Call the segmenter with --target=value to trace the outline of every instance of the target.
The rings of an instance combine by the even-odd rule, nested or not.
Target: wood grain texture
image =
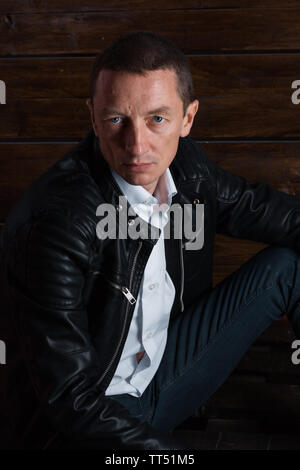
[[[299,3],[298,0],[285,0],[284,5],[281,0],[264,0],[263,2],[260,0],[202,0],[201,4],[203,8],[241,8],[239,9],[250,8],[260,9],[269,8],[277,8],[282,9],[283,6],[285,8],[290,7],[298,7]]]
[[[202,8],[202,0],[185,0],[183,3],[182,0],[165,0],[163,4],[157,0],[125,0],[111,0],[108,2],[96,0],[72,0],[71,4],[69,0],[14,0],[13,2],[10,0],[1,0],[0,7],[0,13],[39,13],[43,12],[47,13],[52,12],[86,12],[90,11],[131,10],[162,10],[177,9],[182,10],[192,8]]]
[[[195,95],[201,102],[191,135],[202,139],[223,138],[237,139],[260,138],[300,138],[300,105],[292,104],[291,97],[294,91],[291,87],[293,81],[300,78],[300,62],[298,54],[278,55],[257,54],[249,56],[242,55],[232,56],[196,56],[190,57],[195,86]],[[89,128],[89,116],[85,101],[89,93],[89,76],[94,58],[55,58],[0,59],[1,79],[5,81],[7,90],[7,104],[0,107],[0,122],[6,123],[0,127],[0,139],[11,138],[80,138],[83,131]]]
[[[245,177],[252,182],[259,180],[267,182],[287,193],[299,195],[299,174],[293,170],[298,168],[300,145],[295,143],[277,144],[272,143],[266,144],[226,143],[202,144],[210,158],[227,170]],[[4,221],[13,205],[30,184],[76,144],[34,144],[28,143],[12,144],[0,144],[0,220]],[[233,272],[248,259],[264,248],[266,244],[245,240],[234,239],[218,234],[216,238],[214,263],[215,267],[213,285],[217,284]],[[272,172],[270,169],[272,161]]]
[[[232,143],[200,143],[210,159],[226,170],[247,178],[250,182],[263,181],[288,194],[300,196],[300,143],[243,143],[238,142]],[[76,144],[50,143],[1,143],[0,148],[0,222],[6,217],[12,205],[22,193],[39,175],[45,171]],[[219,236],[216,252],[220,265],[237,265],[237,258],[233,257],[233,253],[228,251],[230,245],[234,242],[226,237]],[[238,256],[238,260],[246,259],[247,254],[253,254],[259,248],[263,248],[262,244],[252,245],[252,242],[240,241]],[[83,131],[81,137],[85,136]]]
[[[62,144],[58,145],[52,144],[0,144],[0,220],[3,221],[7,216],[13,205],[22,194],[29,186],[36,179],[60,158],[70,149],[75,145],[71,144]]]
[[[264,0],[263,2],[260,0],[202,0],[201,4],[203,8],[238,8],[242,9],[247,8],[253,8],[257,9],[262,8],[262,9],[267,8],[277,8],[282,9],[282,7],[299,7],[299,0],[285,0],[283,5],[282,0]]]
[[[262,346],[256,345],[250,348],[238,365],[236,369],[236,373],[241,374],[250,374],[256,373],[261,374],[266,378],[269,383],[279,382],[279,378],[281,382],[289,381],[288,383],[300,384],[300,368],[293,364],[291,360],[291,356],[294,351],[291,347],[291,343],[280,347],[277,345],[266,345]]]
[[[0,121],[5,122],[5,128],[1,133],[1,138],[34,139],[75,139],[86,133],[90,127],[90,119],[88,109],[85,104],[85,100],[75,99],[60,100],[62,99],[38,99],[32,100],[28,99],[20,100],[9,100],[5,106],[1,106],[0,111]]]
[[[300,418],[299,400],[300,398],[300,385],[277,384],[269,383],[258,377],[252,379],[246,380],[241,377],[233,377],[225,382],[208,401],[206,404],[207,415],[212,415],[214,409],[214,415],[225,416],[225,410],[239,410],[241,415],[243,411],[247,413],[252,413],[253,418],[257,413],[261,416],[269,416],[273,413],[278,416],[284,416],[296,419]]]
[[[200,144],[204,149],[209,158],[217,164],[228,171],[246,178],[250,182],[264,182],[272,185],[281,191],[294,196],[300,197],[300,143],[292,142],[247,143],[237,142],[212,142]]]
[[[264,3],[259,0],[185,0],[183,3],[182,0],[165,0],[163,4],[157,0],[127,0],[125,3],[124,0],[111,0],[108,2],[101,2],[98,0],[72,0],[71,5],[69,0],[1,0],[0,7],[0,13],[10,13],[14,12],[33,13],[48,12],[94,11],[117,10],[138,10],[151,9],[157,10],[182,9],[225,8],[282,8],[283,5],[282,0],[264,0]],[[300,3],[296,0],[285,0],[284,7],[298,7]]]
[[[232,272],[232,269],[241,264],[246,262],[249,258],[253,256],[268,245],[261,243],[248,240],[243,240],[230,237],[219,234],[216,235],[214,255],[215,257],[214,264],[218,266],[229,270],[229,272]]]
[[[95,55],[121,34],[141,30],[157,32],[170,39],[190,57],[196,93],[200,100],[200,109],[191,135],[202,140],[201,144],[209,157],[225,169],[246,178],[251,182],[264,181],[291,195],[300,197],[300,107],[291,103],[292,81],[300,79],[300,5],[298,0],[184,0],[166,0],[163,4],[155,0],[112,0],[108,2],[91,0],[0,0],[0,78],[7,84],[7,104],[0,107],[0,231],[7,215],[14,203],[35,179],[74,146],[68,139],[80,140],[91,126],[85,102],[88,92],[89,73]],[[263,333],[240,361],[232,375],[198,412],[192,428],[187,426],[188,437],[198,449],[278,448],[283,445],[291,446],[290,440],[284,444],[274,436],[257,434],[268,422],[268,429],[299,433],[300,415],[300,368],[291,364],[291,344],[295,336],[287,317],[283,316]],[[217,235],[214,262],[214,286],[263,248],[264,244]],[[239,425],[250,428],[255,432],[253,438],[225,432]],[[208,435],[192,435],[191,428],[197,429],[200,417],[207,422]],[[244,139],[269,139],[271,142],[239,142]],[[271,140],[299,138],[299,142],[276,142]],[[215,139],[232,139],[232,142],[209,142]],[[46,143],[29,142],[35,139],[47,139]],[[20,142],[1,143],[9,138]],[[0,337],[6,339],[6,331],[1,332]]]
[[[295,334],[291,325],[286,316],[283,316],[280,320],[276,321],[260,336],[256,342],[257,346],[262,344],[265,345],[286,345],[287,350],[291,351],[291,345],[295,338]]]
[[[2,14],[0,21],[0,55],[14,55],[91,54],[95,54],[121,34],[143,30],[161,34],[170,39],[185,51],[191,53],[215,51],[292,50],[299,49],[300,35],[300,17],[298,8],[281,8],[279,16],[277,9],[228,9],[182,10],[184,11],[170,10],[164,14],[158,10],[145,10],[89,12],[39,13],[22,13]]]

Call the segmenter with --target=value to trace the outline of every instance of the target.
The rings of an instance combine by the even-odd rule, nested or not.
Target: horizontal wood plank
[[[250,348],[238,365],[234,371],[238,374],[250,374],[252,373],[261,374],[266,378],[269,383],[273,382],[277,383],[280,381],[292,384],[300,384],[300,367],[292,363],[291,358],[292,354],[294,351],[291,347],[291,343],[288,345],[284,345],[284,347],[278,347],[278,345],[264,345],[262,346],[256,345]]]
[[[287,422],[280,421],[272,424],[267,428],[260,425],[259,420],[249,419],[213,419],[208,422],[205,432],[202,428],[189,428],[189,422],[186,423],[184,428],[180,427],[174,430],[173,434],[188,443],[190,449],[194,449],[208,451],[238,451],[242,450],[251,451],[288,450],[300,450],[300,446],[299,435],[297,431],[297,420],[293,421],[293,429],[289,427]]]
[[[227,272],[231,272],[239,265],[246,262],[249,258],[253,256],[261,250],[266,246],[265,244],[247,240],[243,240],[225,236],[218,234],[217,233],[215,243],[215,249],[214,253],[215,259],[215,265],[221,267],[221,271]]]
[[[256,54],[252,56],[239,55],[235,56],[198,56],[190,57],[195,86],[195,94],[200,104],[191,135],[203,139],[228,138],[232,139],[265,138],[300,138],[300,105],[293,104],[291,98],[295,91],[291,86],[293,81],[300,78],[300,63],[298,54],[280,55]],[[0,139],[47,138],[80,138],[83,131],[89,128],[89,114],[85,102],[89,92],[89,77],[93,58],[69,58],[0,59],[1,78],[6,84],[6,104],[0,106]]]
[[[204,140],[213,139],[235,139],[264,138],[268,139],[287,138],[300,139],[299,116],[300,109],[291,107],[287,101],[282,101],[277,110],[272,110],[270,103],[249,105],[251,97],[241,95],[234,98],[224,97],[219,99],[215,97],[209,98],[201,98],[199,114],[196,118],[190,136]],[[90,126],[90,116],[84,99],[55,99],[13,100],[8,101],[6,105],[0,107],[0,120],[2,124],[0,131],[0,139],[79,139],[83,132],[87,132]]]
[[[29,186],[36,179],[60,158],[64,156],[67,151],[74,147],[74,144],[26,144],[0,144],[0,220],[3,221],[7,216],[13,205],[22,194]]]
[[[198,10],[170,10],[165,14],[158,10],[144,10],[89,12],[40,13],[14,13],[2,15],[0,25],[0,55],[73,54],[91,54],[96,53],[121,34],[142,30],[163,34],[186,52],[212,51],[263,50],[292,50],[299,49],[300,35],[300,20],[298,8],[282,8],[279,15],[277,9],[215,9]]]
[[[298,7],[299,3],[298,0],[285,0],[284,5],[281,0],[264,0],[263,4],[260,0],[185,0],[183,3],[182,0],[165,0],[163,4],[158,0],[125,0],[111,0],[108,2],[99,2],[99,0],[72,0],[71,5],[69,0],[13,0],[1,0],[0,7],[0,13],[17,13],[61,12],[82,11],[80,12],[94,11],[117,10],[136,10],[153,9],[158,10],[181,9],[226,8],[267,8]]]
[[[205,404],[206,416],[226,416],[226,409],[229,412],[233,410],[239,411],[241,416],[243,410],[247,414],[251,414],[253,418],[259,414],[261,418],[267,416],[273,415],[279,417],[287,416],[299,420],[300,416],[299,402],[300,396],[300,385],[284,384],[276,384],[257,379],[252,381],[250,380],[246,381],[241,377],[231,377],[217,390]]]
[[[197,8],[202,8],[202,1],[196,0],[185,0],[183,3],[182,0],[165,0],[163,4],[158,0],[125,0],[111,0],[107,2],[96,0],[85,0],[83,3],[82,0],[72,0],[71,4],[69,0],[14,0],[13,2],[10,0],[1,0],[0,7],[0,13],[39,13],[43,12],[47,13],[54,12],[77,12],[122,10],[143,10],[147,9],[156,10],[182,9]],[[293,0],[288,0],[286,1],[290,2]]]
[[[250,181],[264,181],[272,184],[279,189],[299,196],[299,175],[293,169],[297,168],[297,164],[300,148],[300,144],[292,143],[281,144],[271,143],[265,144],[235,143],[207,143],[202,145],[210,158],[227,170],[245,177]],[[13,205],[30,184],[76,144],[38,144],[24,143],[12,144],[0,144],[0,220],[4,221]],[[214,281],[214,286],[233,272],[248,259],[264,248],[266,244],[243,240],[238,240],[218,234],[216,238],[214,264],[215,262]],[[270,171],[270,163],[272,159],[272,171]]]
[[[87,133],[90,126],[90,118],[87,106],[85,104],[85,100],[76,99],[36,99],[10,100],[5,105],[0,107],[0,121],[4,124],[1,130],[1,138],[4,139],[40,139],[73,139],[80,138],[81,133]]]
[[[201,143],[209,158],[226,170],[247,178],[250,182],[263,181],[272,185],[282,191],[300,197],[300,172],[299,167],[300,143],[232,143],[213,143]],[[38,176],[49,168],[55,161],[64,156],[67,151],[74,147],[77,143],[1,143],[0,148],[0,222],[6,217],[12,205]],[[264,245],[240,240],[237,258],[232,252],[228,252],[230,245],[233,245],[232,240],[227,237],[218,236],[216,254],[220,264],[226,266],[235,265],[246,260],[246,256],[256,253],[258,249],[262,249]]]
[[[209,142],[210,139],[300,139],[300,107],[291,102],[291,83],[300,78],[299,46],[300,42],[300,6],[298,0],[266,0],[262,2],[255,0],[167,0],[163,4],[154,0],[112,0],[108,2],[73,0],[1,0],[0,5],[0,79],[5,81],[7,88],[7,104],[0,109],[0,166],[0,232],[3,227],[3,222],[14,203],[35,179],[74,146],[68,139],[79,140],[90,128],[89,114],[85,102],[88,92],[88,79],[94,56],[121,34],[141,30],[156,32],[170,39],[190,56],[196,95],[200,101],[200,108],[192,132],[193,137],[206,141],[201,143],[210,158],[225,169],[246,178],[251,182],[264,181],[291,195],[300,197],[300,142]],[[284,445],[280,436],[260,435],[260,423],[269,422],[269,428],[298,432],[300,420],[300,368],[291,363],[291,342],[296,337],[285,315],[268,328],[245,354],[230,377],[202,407],[202,422],[207,421],[208,435],[186,434],[195,449],[270,449],[291,448],[291,441],[287,438]],[[264,244],[216,235],[214,285],[221,281],[263,248]],[[246,431],[248,425],[256,433],[251,437],[232,432],[237,421]],[[49,139],[48,143],[21,142],[28,139]],[[5,144],[5,139],[21,140]],[[298,437],[294,440],[295,448],[299,448]]]
[[[287,345],[289,349],[295,338],[295,334],[291,325],[291,324],[285,315],[280,320],[276,321],[260,336],[256,342],[256,344],[276,344]]]
[[[210,159],[223,168],[235,174],[242,176],[252,183],[260,181],[271,184],[279,190],[294,196],[300,197],[300,143],[288,142],[251,143],[233,142],[228,143],[224,142],[219,142],[201,143],[200,144],[204,149]]]
[[[280,8],[280,9],[288,7],[299,7],[299,0],[285,0],[283,5],[282,0],[264,0],[263,2],[260,0],[202,0],[201,4],[203,8],[238,8],[242,9],[247,8],[253,8],[257,9],[262,8]]]
[[[57,98],[62,99],[83,99],[88,96],[89,78],[94,58],[78,57],[74,57],[56,58],[50,57],[48,58],[18,58],[0,59],[0,71],[1,79],[6,83],[7,104],[12,100],[29,99],[53,99]],[[3,130],[1,125],[1,131]]]

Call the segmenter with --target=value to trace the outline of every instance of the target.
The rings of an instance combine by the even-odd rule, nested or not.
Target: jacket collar
[[[175,184],[171,174],[168,167],[162,176],[161,174],[157,186],[152,196],[144,187],[137,185],[133,185],[129,183],[125,180],[117,173],[111,168],[111,172],[114,179],[127,199],[129,203],[133,206],[142,204],[149,205],[160,204],[164,203],[170,205],[173,197],[177,192]]]

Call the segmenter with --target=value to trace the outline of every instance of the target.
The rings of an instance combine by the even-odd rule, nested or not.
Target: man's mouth
[[[144,171],[150,168],[153,164],[154,163],[145,163],[142,162],[138,163],[131,163],[125,164],[126,167],[133,171]]]

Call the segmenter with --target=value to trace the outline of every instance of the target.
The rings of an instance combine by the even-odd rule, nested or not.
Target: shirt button
[[[149,288],[150,290],[154,290],[156,288],[157,284],[155,283],[151,284],[150,283]]]

